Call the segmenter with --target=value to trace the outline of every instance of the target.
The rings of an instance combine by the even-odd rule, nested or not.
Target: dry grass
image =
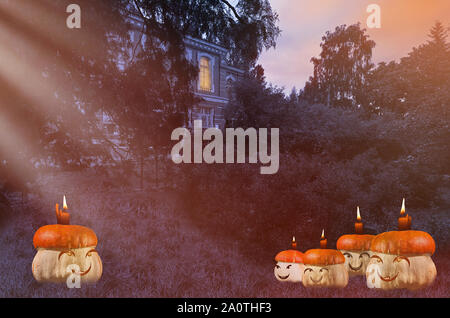
[[[446,271],[450,268],[449,255],[439,251],[434,258],[438,269],[438,277],[433,286],[418,292],[399,291],[387,292],[366,289],[363,278],[353,278],[346,289],[338,290],[329,289],[313,290],[306,289],[300,284],[280,284],[273,276],[273,259],[257,259],[258,248],[245,242],[231,242],[225,238],[213,236],[208,232],[193,226],[184,213],[175,192],[148,189],[144,195],[130,187],[113,187],[106,192],[102,178],[92,173],[65,172],[57,175],[42,176],[39,181],[42,197],[31,197],[22,208],[21,202],[14,201],[14,211],[4,217],[0,230],[0,297],[449,297],[449,278]],[[99,239],[98,249],[104,264],[104,275],[97,284],[83,287],[79,290],[69,290],[63,285],[37,284],[31,275],[31,263],[35,253],[32,243],[33,234],[40,226],[54,222],[54,203],[62,201],[62,193],[67,195],[73,223],[89,226],[96,232]],[[255,249],[255,258],[250,257]]]

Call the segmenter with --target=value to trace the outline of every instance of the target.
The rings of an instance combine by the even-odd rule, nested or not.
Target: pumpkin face
[[[303,280],[303,285],[306,287],[327,287],[342,288],[346,286],[348,282],[348,273],[344,264],[335,264],[337,265],[319,266],[309,265],[305,265]]]
[[[371,254],[370,248],[372,240],[376,236],[370,235],[359,235],[355,234],[353,235],[344,235],[339,238],[337,242],[337,247],[345,257],[345,265],[347,269],[350,276],[365,275],[366,273],[367,266],[370,260]]]
[[[39,248],[32,265],[33,275],[38,282],[43,282],[64,283],[72,272],[73,273],[80,276],[82,283],[93,283],[99,280],[102,274],[102,262],[94,246],[89,247],[63,250],[56,250]],[[70,264],[75,264],[79,266],[80,272],[76,273],[71,270],[67,271]]]
[[[277,280],[283,282],[301,282],[302,280],[304,270],[303,257],[303,253],[296,250],[287,250],[279,253],[275,258],[277,262],[274,269],[274,274]]]
[[[97,238],[94,232],[90,229],[85,227],[74,225],[63,225],[58,224],[41,227],[35,234],[33,240],[37,253],[33,261],[32,268],[33,275],[38,282],[46,282],[61,283],[66,282],[68,277],[72,274],[79,275],[82,283],[92,283],[98,281],[102,274],[102,263],[100,258],[96,249],[97,242]],[[77,272],[68,266],[73,264],[78,266],[80,272]]]
[[[345,257],[345,266],[350,276],[354,276],[365,275],[368,264],[370,260],[371,255],[371,251],[366,251],[358,252],[347,250],[340,250]]]
[[[305,287],[323,287],[344,288],[348,283],[348,273],[345,264],[345,258],[340,251],[328,249],[315,249],[307,251],[304,255],[305,268],[302,282]]]
[[[431,258],[435,248],[435,243],[431,236],[427,233],[419,231],[394,231],[380,234],[376,237],[372,243],[371,248],[373,254],[366,271],[367,286],[370,288],[378,288],[388,290],[405,288],[411,290],[416,290],[430,285],[434,280],[437,274],[436,268]]]
[[[412,256],[408,257],[404,256],[379,253],[375,253],[372,257],[367,269],[366,276],[368,288],[378,288],[388,290],[405,288],[411,290],[416,290],[430,285],[434,280],[437,273],[436,268],[430,256]]]
[[[277,280],[281,282],[301,282],[302,280],[304,269],[304,264],[297,263],[277,262],[277,263],[274,269],[274,273]]]

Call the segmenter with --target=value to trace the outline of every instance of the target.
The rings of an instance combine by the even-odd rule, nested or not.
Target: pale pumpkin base
[[[340,250],[342,254],[348,253],[353,256],[351,258],[345,255],[345,265],[349,274],[349,276],[362,276],[366,274],[366,270],[368,265],[370,261],[370,257],[373,253],[370,251],[358,251],[344,250]],[[361,264],[362,262],[362,265],[360,269],[355,271],[348,265],[350,265],[354,268],[358,268]],[[361,253],[368,253],[369,255],[370,256],[363,255],[361,259],[360,257]]]
[[[373,257],[368,265],[366,273],[367,287],[370,288],[377,288],[386,290],[399,289],[417,290],[431,285],[436,277],[437,273],[435,265],[430,256],[425,255],[413,256],[408,257],[410,266],[406,260],[402,260],[399,262],[393,262],[398,255],[385,254],[381,253],[373,253],[383,259],[383,264]],[[380,276],[386,279],[393,279],[397,274],[397,277],[393,280],[389,282],[383,280]]]
[[[286,282],[297,283],[302,281],[303,273],[305,267],[304,264],[298,263],[297,263],[278,262],[277,264],[280,268],[275,267],[274,270],[274,274],[277,280],[281,282]],[[280,276],[283,277],[287,276],[289,277],[285,279],[281,279]],[[289,269],[286,267],[290,266]]]
[[[95,283],[101,278],[103,268],[101,260],[98,254],[94,251],[90,256],[86,256],[87,253],[96,247],[86,247],[84,248],[71,249],[75,254],[75,256],[63,255],[58,259],[58,258],[62,250],[38,248],[38,251],[33,260],[32,267],[33,277],[39,282],[66,283],[67,279],[71,273],[67,271],[68,265],[75,264],[80,267],[80,271],[84,272],[91,268],[88,273],[80,277],[81,279],[81,283]]]
[[[325,266],[321,266],[309,265],[305,264],[305,270],[309,268],[313,270],[311,271],[308,270],[304,273],[302,282],[305,287],[320,287],[339,288],[343,288],[347,286],[349,277],[347,269],[345,263]]]

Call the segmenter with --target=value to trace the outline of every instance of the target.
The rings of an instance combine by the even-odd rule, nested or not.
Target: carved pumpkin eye
[[[86,257],[91,256],[92,256],[92,253],[98,253],[98,251],[94,249],[92,249],[86,253]]]
[[[342,254],[347,257],[352,258],[352,255],[350,253],[346,252],[347,253]]]
[[[408,258],[404,256],[398,256],[392,261],[394,262],[398,262],[398,263],[402,261],[403,260],[407,261],[410,267],[410,262]]]
[[[290,269],[292,265],[289,265],[285,268]]]
[[[327,268],[321,268],[320,271],[321,272],[325,271],[323,270],[329,271]]]
[[[360,254],[359,257],[359,258],[363,258],[364,255],[370,258],[370,255],[368,253],[364,252]]]
[[[277,267],[275,268],[280,269],[280,266],[278,264],[274,266]]]
[[[58,257],[58,260],[60,260],[61,256],[65,254],[69,256],[75,256],[75,253],[73,251],[69,250],[65,251],[61,251]]]
[[[306,268],[304,271],[304,275],[307,271],[311,271],[312,273],[313,269],[309,268]]]
[[[383,261],[379,256],[375,255],[374,255],[370,258],[372,259],[376,259],[377,263],[383,263]]]

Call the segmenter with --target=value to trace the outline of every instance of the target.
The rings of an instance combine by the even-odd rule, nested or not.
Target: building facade
[[[189,111],[189,120],[191,127],[194,120],[202,120],[202,127],[207,128],[215,127],[222,129],[225,127],[225,109],[229,101],[233,82],[237,80],[244,74],[243,70],[227,65],[226,60],[227,50],[217,45],[198,39],[187,37],[185,38],[186,54],[186,58],[195,65],[198,65],[198,77],[193,86],[194,93],[201,101]]]
[[[244,74],[243,70],[227,65],[226,58],[228,52],[226,48],[208,42],[203,40],[186,36],[184,40],[186,49],[186,59],[198,67],[198,76],[192,88],[194,93],[201,101],[189,111],[189,126],[193,127],[193,121],[200,119],[203,123],[202,127],[209,128],[216,127],[222,129],[225,127],[225,116],[224,112],[230,97],[230,90],[232,83],[240,78]],[[143,42],[143,37],[142,33],[143,27],[143,22],[139,17],[135,17],[130,20],[134,30],[131,34],[131,39],[134,44],[139,44],[139,41]]]

